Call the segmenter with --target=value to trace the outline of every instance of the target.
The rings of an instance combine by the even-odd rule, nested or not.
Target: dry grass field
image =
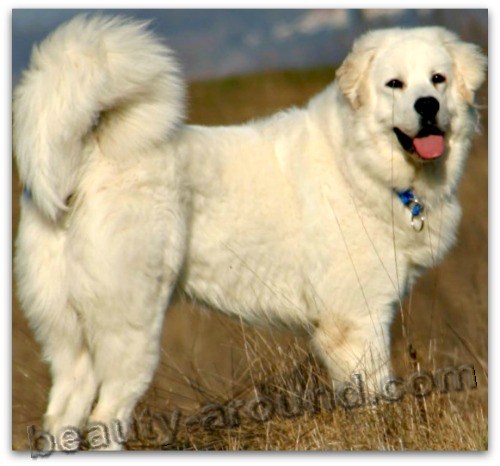
[[[406,396],[402,401],[349,409],[328,404],[324,395],[315,404],[310,398],[316,387],[324,387],[325,372],[309,355],[307,344],[302,339],[277,330],[249,328],[242,323],[203,309],[178,295],[165,320],[161,363],[152,386],[136,410],[132,437],[126,446],[131,449],[257,450],[483,450],[488,448],[487,402],[488,364],[488,302],[488,149],[487,90],[486,85],[480,95],[483,130],[476,138],[460,190],[463,212],[458,244],[441,265],[424,276],[405,302],[393,326],[392,361],[397,373],[405,378],[417,370],[435,371],[451,365],[473,364],[478,388],[444,394],[435,390],[425,398]],[[190,121],[199,124],[231,124],[266,115],[291,105],[301,105],[333,79],[333,69],[277,72],[190,84]],[[13,298],[12,422],[12,449],[28,449],[27,425],[39,426],[47,400],[50,380],[47,367],[40,359],[40,349],[34,341],[16,302],[14,283]],[[261,396],[277,399],[295,400],[301,409],[275,412],[266,422],[259,422],[248,415],[234,416],[229,426],[223,420],[221,406],[230,407]],[[13,177],[13,233],[15,237],[18,220],[20,187],[15,171]]]

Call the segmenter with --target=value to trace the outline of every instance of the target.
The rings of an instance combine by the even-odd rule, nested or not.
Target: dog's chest
[[[433,206],[427,206],[422,215],[423,226],[419,228],[412,227],[411,220],[411,214],[405,211],[401,218],[400,240],[408,260],[409,267],[427,268],[436,266],[453,245],[456,239],[460,215],[460,207],[454,199],[452,202],[445,202],[437,204]]]

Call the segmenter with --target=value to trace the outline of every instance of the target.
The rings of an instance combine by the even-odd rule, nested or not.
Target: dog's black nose
[[[423,97],[416,100],[414,107],[417,113],[423,117],[426,121],[433,122],[439,110],[440,106],[439,102],[436,98],[432,97]]]

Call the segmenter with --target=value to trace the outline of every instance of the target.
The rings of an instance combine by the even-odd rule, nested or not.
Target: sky
[[[175,52],[183,66],[187,79],[204,79],[273,69],[300,68],[340,63],[350,48],[354,39],[366,30],[382,27],[430,25],[443,25],[459,33],[464,38],[487,48],[488,28],[488,13],[486,9],[477,10],[434,10],[370,9],[356,10],[334,9],[307,10],[301,9],[243,9],[233,10],[227,9],[125,10],[12,9],[12,68],[14,84],[18,79],[22,70],[27,67],[32,47],[61,23],[80,13],[120,14],[135,18],[152,20],[151,28],[163,37]]]

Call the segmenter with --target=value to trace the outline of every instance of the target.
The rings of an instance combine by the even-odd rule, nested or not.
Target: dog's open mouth
[[[427,161],[437,160],[444,152],[445,145],[444,142],[444,133],[437,126],[425,126],[413,139],[398,128],[393,128],[398,140],[405,151],[418,156],[420,160]]]

